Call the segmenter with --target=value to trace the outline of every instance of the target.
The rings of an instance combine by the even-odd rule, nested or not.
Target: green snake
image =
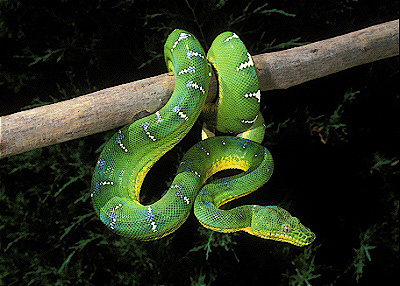
[[[207,228],[223,233],[244,231],[262,238],[287,242],[299,246],[309,245],[316,236],[296,218],[291,216],[287,211],[277,206],[244,205],[228,210],[219,208],[225,203],[250,193],[262,186],[271,177],[273,170],[273,160],[269,151],[259,144],[263,140],[265,127],[263,118],[259,110],[260,102],[260,91],[254,62],[240,38],[234,32],[225,32],[216,37],[207,55],[196,38],[189,32],[176,29],[169,35],[164,47],[165,60],[168,70],[173,72],[176,80],[174,92],[165,106],[155,113],[127,125],[114,134],[106,144],[95,167],[92,183],[92,199],[95,210],[101,221],[110,229],[120,235],[139,240],[152,240],[161,238],[175,231],[184,223],[193,207],[195,215],[201,224]],[[147,205],[140,204],[140,191],[143,180],[150,169],[159,158],[177,144],[188,132],[201,114],[206,123],[203,130],[203,140],[189,149],[181,161],[174,179],[169,188],[161,198],[153,204]],[[219,91],[217,102],[210,104],[204,104],[213,67],[218,77]],[[207,181],[213,174],[226,169],[239,169],[243,171],[238,175]],[[230,134],[232,136],[210,136],[210,129]]]

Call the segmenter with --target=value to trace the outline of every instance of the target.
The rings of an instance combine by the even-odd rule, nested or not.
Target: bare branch
[[[13,155],[34,149],[82,137],[114,128],[128,123],[155,112],[163,106],[168,100],[173,91],[175,83],[173,74],[164,74],[109,88],[68,100],[0,117],[0,157]],[[258,72],[261,90],[284,89],[356,66],[386,58],[399,55],[399,19],[340,36],[303,46],[281,51],[253,56]],[[215,78],[210,83],[209,99],[215,97],[217,90]]]

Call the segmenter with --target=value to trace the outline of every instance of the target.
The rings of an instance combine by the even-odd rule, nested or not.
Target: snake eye
[[[285,233],[289,233],[290,229],[290,226],[289,225],[285,225],[283,228],[283,230]]]

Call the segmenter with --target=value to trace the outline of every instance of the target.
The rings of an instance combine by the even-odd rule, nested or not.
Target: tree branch
[[[28,151],[33,149],[71,140],[107,130],[126,124],[155,112],[165,105],[173,91],[175,83],[173,75],[169,73],[156,76],[102,90],[57,103],[39,107],[5,116],[0,117],[0,158]],[[282,51],[258,55],[253,57],[258,73],[261,90],[284,89],[356,66],[394,56],[399,55],[399,19],[340,36],[303,46]],[[209,100],[216,96],[217,89],[215,78],[210,82]]]

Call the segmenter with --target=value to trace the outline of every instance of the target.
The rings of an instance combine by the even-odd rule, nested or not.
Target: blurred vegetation
[[[302,248],[260,239],[244,234],[222,234],[203,229],[192,215],[184,225],[174,233],[158,241],[140,242],[119,237],[106,230],[96,217],[89,199],[91,175],[101,146],[114,131],[107,132],[1,159],[0,164],[0,285],[354,285],[383,285],[396,279],[399,260],[398,129],[394,122],[399,111],[398,78],[398,57],[357,67],[285,90],[270,91],[263,94],[263,111],[268,127],[265,143],[274,155],[276,166],[275,175],[265,187],[231,204],[275,204],[283,206],[298,217],[317,234],[317,240],[310,246]],[[173,28],[185,28],[198,36],[204,47],[208,47],[215,36],[226,30],[233,30],[239,34],[253,54],[284,49],[335,36],[398,18],[398,1],[334,0],[316,1],[216,1],[111,1],[107,0],[85,1],[0,1],[0,115],[67,99],[103,88],[165,72],[162,52],[165,38]],[[155,198],[163,193],[174,174],[164,172],[163,166],[176,166],[185,150],[199,139],[196,128],[175,150],[166,154],[145,179],[145,197]]]

